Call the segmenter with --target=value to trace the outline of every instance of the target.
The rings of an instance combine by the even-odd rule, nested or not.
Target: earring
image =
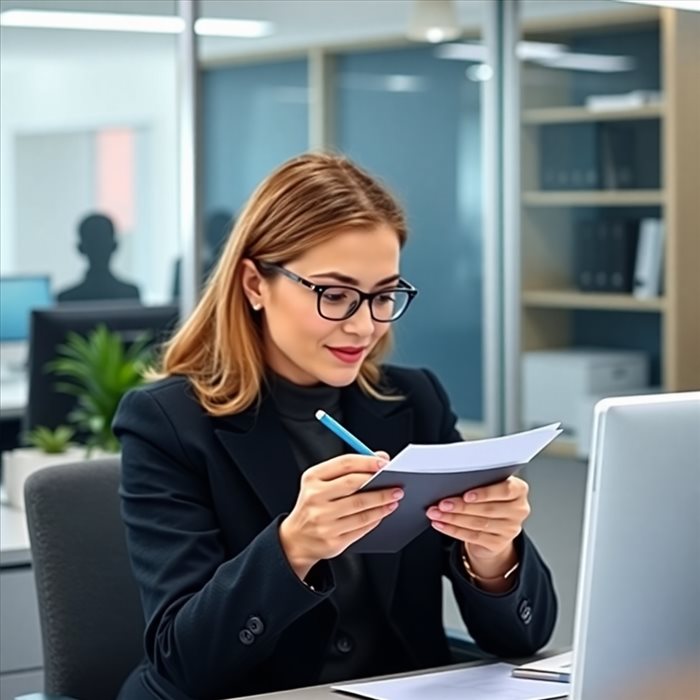
[[[258,303],[254,303],[252,306],[253,310],[256,311],[256,312],[261,310],[262,306],[262,305]]]

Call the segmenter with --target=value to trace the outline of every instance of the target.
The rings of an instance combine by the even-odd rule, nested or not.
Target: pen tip
[[[315,414],[316,419],[320,420],[322,418],[326,415],[325,411],[318,409]]]

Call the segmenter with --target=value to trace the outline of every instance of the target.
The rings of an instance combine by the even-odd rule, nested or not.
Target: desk
[[[0,568],[24,566],[31,566],[31,553],[25,513],[21,510],[10,507],[4,501],[4,494],[0,490],[0,539]]]
[[[271,700],[341,700],[351,698],[346,694],[338,693],[331,690],[331,685],[350,683],[354,681],[347,681],[326,685],[322,685],[275,692],[260,695],[246,696],[235,700],[244,700],[252,698]],[[481,665],[486,662],[480,661],[472,661],[472,662],[422,670],[420,674],[446,670],[453,670],[457,668],[466,668]],[[380,676],[370,679],[362,679],[362,681],[377,680],[387,678],[400,678],[419,674],[415,672],[406,673],[384,676]]]
[[[43,685],[43,660],[38,612],[33,572],[31,566],[31,553],[25,513],[6,504],[3,492],[0,488],[0,699],[11,698],[19,694],[39,691]]]

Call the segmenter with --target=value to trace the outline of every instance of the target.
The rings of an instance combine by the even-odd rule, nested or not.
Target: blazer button
[[[342,654],[348,654],[353,650],[354,646],[352,639],[348,635],[340,634],[336,639],[335,645],[337,650]]]
[[[530,603],[527,599],[523,599],[520,603],[518,607],[518,613],[520,618],[522,622],[526,625],[530,624],[532,617],[532,609]]]
[[[242,628],[239,633],[239,639],[241,643],[247,646],[251,645],[255,642],[255,638],[252,632],[246,628]]]
[[[263,623],[261,619],[257,616],[252,616],[247,620],[246,625],[247,629],[251,631],[255,636],[262,634],[265,628]]]

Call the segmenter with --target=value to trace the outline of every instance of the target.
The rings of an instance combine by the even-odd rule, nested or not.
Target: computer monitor
[[[160,306],[143,306],[135,304],[118,304],[114,302],[65,303],[49,310],[36,310],[32,312],[29,363],[29,396],[25,419],[25,429],[31,429],[40,425],[52,428],[65,423],[68,415],[75,406],[76,398],[56,390],[57,376],[46,371],[46,365],[57,357],[57,347],[64,343],[69,332],[85,335],[101,324],[120,335],[128,345],[148,333],[152,339],[152,344],[159,344],[168,339],[176,325],[178,317],[178,307],[174,305]]]
[[[24,372],[27,358],[30,318],[32,309],[52,306],[53,301],[50,288],[49,276],[30,275],[22,276],[0,276],[0,375],[4,381]]]
[[[665,676],[678,665],[688,670],[700,657],[700,392],[681,393],[607,399],[596,404],[593,442],[588,477],[584,532],[573,646],[572,700],[598,700],[624,696],[626,688]]]

